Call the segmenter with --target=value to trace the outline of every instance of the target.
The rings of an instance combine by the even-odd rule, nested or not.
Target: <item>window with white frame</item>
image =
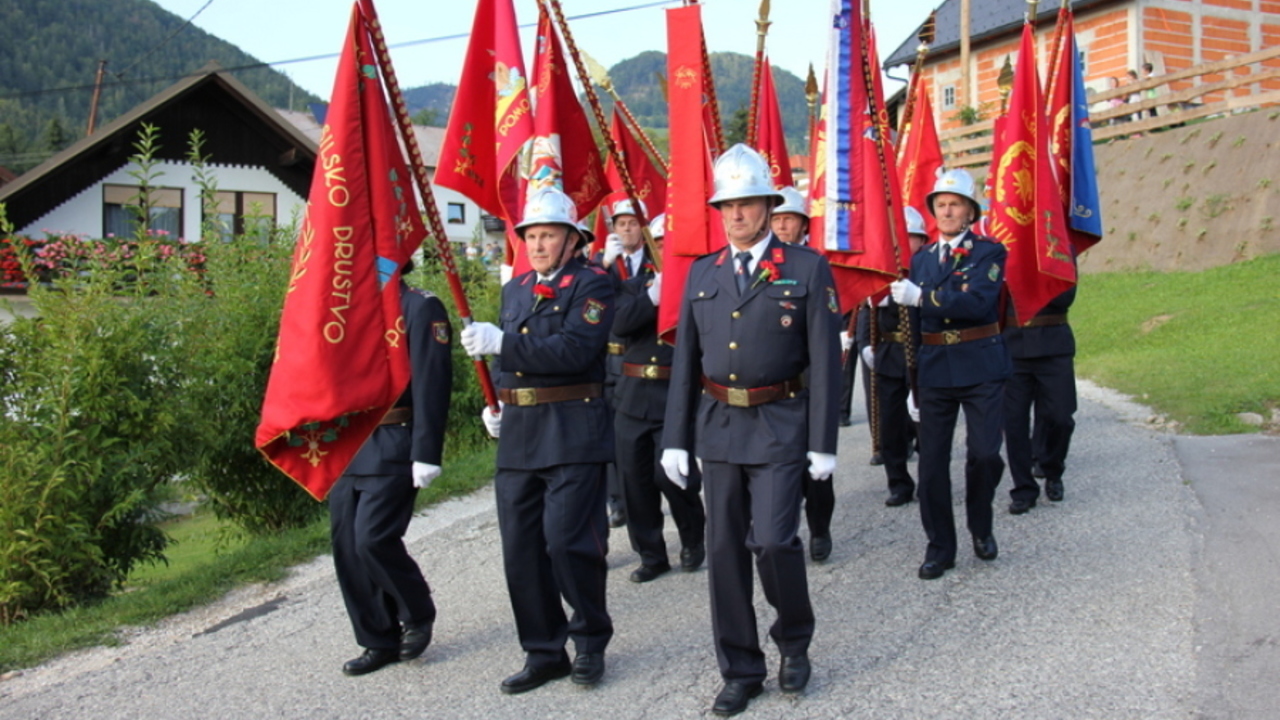
[[[956,106],[956,85],[947,85],[942,88],[942,105],[943,109],[954,109]]]

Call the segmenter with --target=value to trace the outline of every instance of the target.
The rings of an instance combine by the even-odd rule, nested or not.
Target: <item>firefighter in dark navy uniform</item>
[[[952,505],[950,469],[952,440],[959,409],[964,409],[966,425],[965,502],[968,528],[976,557],[990,562],[999,553],[992,527],[992,502],[1005,465],[1000,455],[1003,427],[1003,388],[1010,371],[1010,359],[997,320],[1007,252],[1002,244],[968,230],[982,212],[975,196],[973,179],[965,170],[942,171],[926,201],[937,223],[940,238],[913,255],[910,279],[891,283],[893,301],[918,309],[921,344],[918,361],[920,448],[918,497],[922,521],[928,540],[925,560],[918,570],[920,579],[936,579],[953,567],[958,549]]]
[[[604,652],[614,630],[606,609],[607,547],[604,466],[614,458],[611,414],[603,396],[605,346],[615,310],[613,287],[604,270],[586,265],[578,255],[580,239],[573,201],[558,189],[547,188],[530,195],[517,231],[523,238],[532,270],[510,280],[502,290],[501,326],[475,322],[461,333],[463,345],[471,356],[498,355],[500,412],[495,416],[487,407],[481,415],[490,434],[499,439],[494,485],[506,578],[520,642],[527,656],[524,668],[501,683],[503,693],[522,693],[569,674],[576,684],[589,685],[600,681],[605,669]],[[578,653],[571,665],[565,647],[571,637]],[[567,619],[561,601],[573,609]]]
[[[1051,501],[1061,501],[1064,495],[1063,478],[1065,462],[1075,425],[1074,419],[1077,403],[1074,369],[1075,341],[1068,319],[1068,312],[1077,292],[1074,287],[1056,297],[1029,321],[1019,326],[1011,315],[1004,333],[1013,363],[1013,371],[1005,387],[1004,413],[1006,453],[1012,482],[1010,514],[1022,514],[1035,507],[1040,490],[1033,473],[1033,445],[1030,414],[1034,406],[1035,432],[1034,454],[1045,477],[1044,494]]]
[[[686,487],[682,488],[669,481],[660,465],[661,440],[671,371],[672,346],[657,337],[657,317],[662,277],[644,254],[645,262],[633,264],[633,277],[622,283],[612,332],[626,347],[615,395],[615,429],[618,472],[622,478],[628,512],[627,528],[632,548],[640,557],[642,564],[629,575],[632,582],[645,583],[671,570],[663,530],[662,498],[666,499],[681,542],[680,564],[683,571],[695,571],[705,560],[705,513],[700,492],[701,475],[692,467]],[[649,225],[658,248],[664,233],[665,215],[658,215]]]
[[[915,482],[908,468],[911,446],[916,435],[914,427],[911,386],[906,352],[908,342],[914,350],[919,344],[919,330],[917,324],[912,324],[910,336],[901,325],[901,306],[887,296],[874,306],[869,303],[858,315],[856,330],[856,342],[862,361],[867,369],[865,377],[875,376],[864,385],[870,398],[873,387],[877,403],[878,413],[869,413],[878,424],[873,430],[878,436],[878,448],[887,479],[889,496],[885,501],[885,506],[896,507],[910,503],[915,493]],[[923,217],[912,206],[904,209],[909,242],[913,253],[923,246],[927,236]],[[872,336],[873,326],[876,336]]]
[[[766,599],[778,614],[769,631],[782,656],[778,677],[781,690],[794,693],[806,687],[810,673],[808,650],[815,626],[808,590],[804,546],[798,535],[804,475],[829,483],[836,461],[840,372],[839,307],[828,261],[809,248],[783,244],[770,232],[769,215],[781,196],[772,188],[767,164],[756,151],[737,144],[717,159],[714,168],[715,193],[709,202],[718,209],[730,246],[695,261],[688,274],[675,342],[672,379],[663,440],[663,466],[672,482],[685,483],[692,455],[701,464],[707,513],[708,563],[713,637],[724,685],[711,710],[721,716],[740,713],[762,689],[767,672],[753,604],[753,556]]]
[[[403,538],[411,519],[417,490],[428,486],[440,473],[452,382],[451,327],[443,303],[429,292],[412,288],[400,280],[401,304],[411,371],[410,385],[360,450],[328,496],[331,524],[331,541],[337,578],[358,643],[365,648],[365,653],[343,665],[343,673],[362,676],[395,661],[417,658],[430,644],[436,609],[421,570],[405,548]],[[410,262],[402,272],[413,270]]]

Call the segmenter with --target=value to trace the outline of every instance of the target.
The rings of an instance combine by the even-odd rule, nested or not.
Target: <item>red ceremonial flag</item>
[[[1029,320],[1051,300],[1076,283],[1076,269],[1067,234],[1063,203],[1059,194],[1049,151],[1049,127],[1046,121],[1035,59],[1033,33],[1031,25],[1024,25],[1013,88],[1002,130],[996,138],[991,169],[993,194],[990,200],[990,228],[993,236],[1008,247],[1006,283],[1020,324]]]
[[[610,124],[610,132],[634,187],[637,199],[644,203],[646,210],[646,221],[651,220],[663,211],[666,202],[667,178],[646,150],[634,132],[615,107]],[[602,249],[607,232],[607,226],[604,221],[612,204],[627,198],[622,177],[612,155],[606,161],[605,172],[609,193],[604,198],[604,210],[597,219],[596,243],[591,250],[593,254]]]
[[[921,213],[925,220],[926,229],[930,238],[936,237],[936,221],[927,206],[927,197],[935,184],[937,172],[944,164],[926,81],[920,77],[916,84],[913,113],[904,138],[900,138],[901,150],[898,167],[904,204],[913,207]]]
[[[711,145],[714,129],[709,127],[703,108],[711,80],[706,74],[702,56],[701,5],[692,5],[667,10],[668,32],[668,73],[670,128],[670,179],[666,194],[666,232],[663,245],[663,281],[659,306],[658,329],[660,336],[668,342],[678,342],[675,333],[689,269],[697,257],[719,249],[726,244],[722,222],[707,204],[713,190]]]
[[[506,219],[509,225],[519,222],[521,199],[516,159],[521,148],[533,135],[533,122],[527,77],[523,61],[512,0],[479,0],[462,73],[433,180],[434,184],[456,190],[474,201],[489,214]]]
[[[768,163],[774,187],[780,188],[794,185],[780,108],[773,80],[773,72],[766,56],[760,77],[759,112],[756,137],[757,149]]]
[[[410,174],[401,151],[376,65],[367,22],[356,4],[321,137],[305,218],[299,232],[275,353],[254,445],[274,464],[318,499],[323,499],[388,410],[408,386],[410,371],[400,306],[399,268],[421,244],[425,233]]]
[[[827,87],[819,133],[819,165],[811,192],[811,207],[820,218],[815,232],[811,219],[811,245],[827,256],[835,276],[842,312],[850,312],[868,298],[878,295],[910,265],[910,253],[902,210],[901,196],[879,76],[873,33],[862,18],[859,0],[837,0],[842,6],[833,26],[829,56],[835,60],[828,70]]]
[[[562,190],[574,201],[579,217],[585,217],[597,206],[608,191],[604,172],[588,119],[574,91],[560,43],[545,7],[540,5],[534,73],[535,80],[534,133],[527,193],[553,186]]]
[[[1068,236],[1077,254],[1084,252],[1101,239],[1102,229],[1092,145],[1092,130],[1088,115],[1088,98],[1084,96],[1082,72],[1077,55],[1072,11],[1065,5],[1060,11],[1056,35],[1061,37],[1059,56],[1054,64],[1056,76],[1051,83],[1047,111],[1050,133],[1049,147],[1058,188],[1067,221]]]

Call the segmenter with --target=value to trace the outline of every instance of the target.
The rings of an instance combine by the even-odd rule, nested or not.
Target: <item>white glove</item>
[[[603,264],[606,268],[611,266],[614,261],[622,254],[624,250],[621,238],[617,234],[611,233],[606,238],[604,246],[602,260]]]
[[[500,401],[498,413],[493,413],[490,407],[485,406],[481,415],[482,420],[489,435],[493,438],[499,438],[501,419],[501,414],[503,405]]]
[[[854,342],[853,338],[849,332],[846,330],[839,333],[842,350],[848,352],[853,346]]]
[[[462,330],[460,337],[463,346],[468,355],[478,358],[484,355],[500,355],[502,343],[502,331],[493,323],[479,322],[470,324]]]
[[[652,281],[647,289],[648,296],[654,306],[658,307],[661,294],[662,277],[662,273],[658,273],[653,276]]]
[[[688,488],[689,460],[689,454],[687,450],[679,449],[665,449],[662,454],[661,464],[669,480],[683,490]]]
[[[871,346],[866,346],[861,351],[861,356],[863,361],[868,368],[874,369],[875,361],[874,352]]]
[[[909,416],[913,422],[919,423],[920,419],[920,412],[915,400],[913,392],[909,391],[907,402],[907,408]]]
[[[412,467],[412,474],[413,484],[415,488],[424,489],[428,487],[432,481],[441,475],[442,469],[440,466],[427,463],[413,462]]]
[[[816,481],[830,480],[834,472],[836,465],[836,454],[821,453],[809,451],[806,455],[810,462],[809,472],[812,479]]]
[[[913,307],[919,306],[923,294],[921,288],[910,280],[897,280],[890,284],[891,293],[894,301],[901,305]]]

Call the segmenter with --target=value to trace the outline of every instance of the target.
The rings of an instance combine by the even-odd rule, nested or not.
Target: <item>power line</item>
[[[325,54],[272,62],[259,62],[223,68],[225,72],[233,72],[324,60],[338,57],[341,53],[327,53]],[[681,0],[655,0],[650,2],[619,8],[569,16],[567,20],[580,20],[674,4]],[[0,95],[0,100],[33,97],[43,95],[91,90],[96,86],[92,83],[87,84],[18,92]],[[169,75],[104,82],[102,86],[105,89],[160,82],[171,82],[203,73],[194,72],[175,75]],[[388,45],[389,50],[461,39],[470,37],[471,33],[467,32],[402,42]],[[536,23],[526,23],[518,27],[524,29],[536,27]],[[123,71],[116,76],[123,75]]]
[[[143,55],[120,71],[112,74],[123,80],[125,74],[134,67],[150,56],[191,25],[192,21],[197,17],[212,4],[214,0],[207,0],[204,5],[200,8],[180,26],[167,37],[155,45]]]

